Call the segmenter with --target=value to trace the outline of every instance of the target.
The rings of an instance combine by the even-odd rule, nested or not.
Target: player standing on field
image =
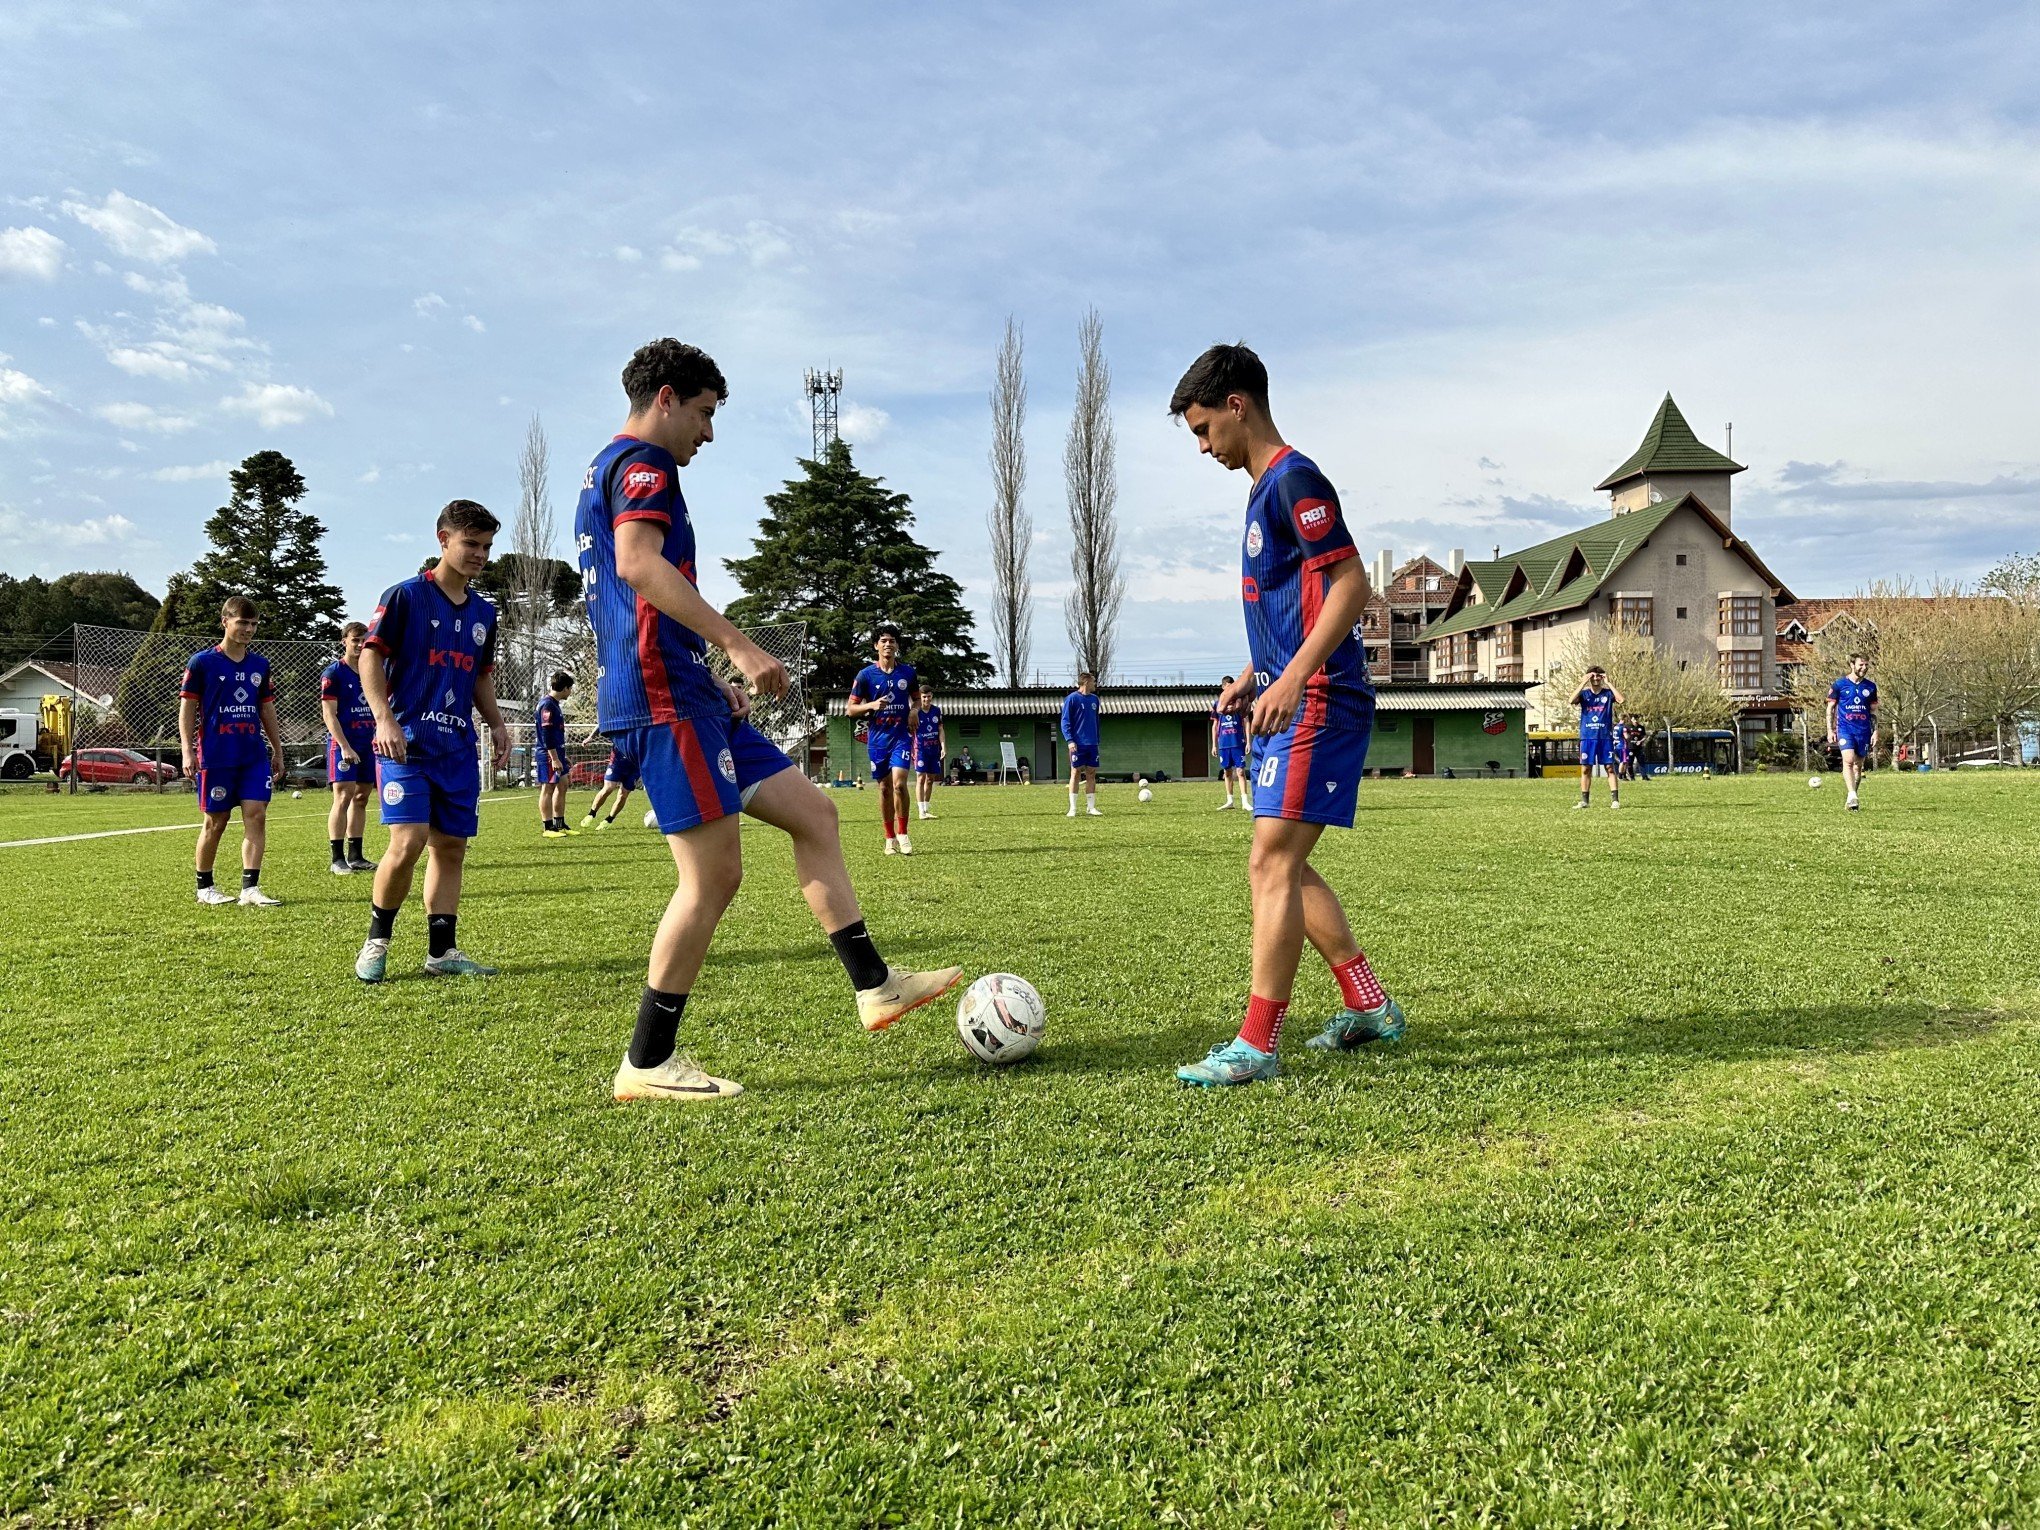
[[[384,592],[364,644],[363,684],[376,718],[380,816],[391,837],[374,882],[369,933],[354,970],[366,983],[383,980],[395,919],[411,888],[416,862],[429,849],[424,892],[428,926],[427,974],[438,976],[493,976],[496,970],[467,958],[457,944],[457,919],[467,843],[478,831],[480,772],[472,719],[478,709],[491,732],[494,764],[499,771],[509,759],[509,735],[496,700],[493,675],[498,625],[495,607],[472,586],[487,563],[499,520],[479,503],[455,499],[438,516],[436,531],[441,553],[437,566]]]
[[[257,608],[251,599],[235,594],[222,603],[222,643],[190,657],[180,685],[179,725],[183,771],[195,780],[204,817],[195,856],[197,899],[201,904],[279,905],[260,888],[260,870],[266,844],[266,813],[274,781],[283,775],[282,746],[267,658],[250,650],[258,624]],[[239,806],[243,820],[242,877],[238,900],[215,887],[213,873],[217,849],[233,810]]]
[[[321,711],[329,736],[326,753],[327,774],[332,795],[328,821],[331,871],[337,875],[376,870],[376,864],[365,859],[363,843],[366,807],[374,786],[374,715],[363,692],[359,666],[366,625],[355,620],[342,627],[342,656],[321,673]]]
[[[876,663],[865,666],[853,680],[845,710],[849,718],[867,717],[867,752],[874,778],[879,784],[879,797],[884,825],[884,854],[912,854],[907,815],[918,715],[918,685],[916,669],[899,661],[901,637],[898,627],[886,622],[875,630]]]
[[[575,683],[572,674],[559,670],[551,676],[548,696],[539,701],[534,717],[534,752],[543,837],[564,837],[573,832],[566,823],[567,761],[564,702],[571,694]]]
[[[713,418],[728,389],[716,364],[698,348],[663,338],[642,346],[622,372],[630,409],[622,432],[596,455],[584,479],[575,517],[578,556],[601,665],[599,726],[641,769],[645,791],[675,860],[677,885],[654,938],[633,1034],[612,1086],[616,1099],[706,1100],[735,1096],[742,1087],[708,1074],[675,1050],[678,1027],[712,937],[742,878],[739,812],[788,832],[803,896],[829,939],[855,991],[862,1028],[877,1032],[956,985],[960,967],[919,975],[887,966],[866,928],[843,858],[834,804],[749,722],[750,696],[716,677],[705,659],[710,642],[724,651],[756,694],[778,698],[789,688],[785,668],[705,601],[695,587],[696,542],[676,475],[714,435]]]
[[[1284,443],[1269,413],[1266,369],[1244,344],[1207,349],[1178,383],[1169,410],[1190,426],[1202,454],[1254,478],[1246,514],[1242,589],[1251,663],[1218,699],[1221,711],[1250,709],[1254,751],[1254,833],[1249,864],[1253,911],[1252,988],[1240,1034],[1176,1073],[1179,1082],[1202,1086],[1235,1085],[1276,1077],[1278,1045],[1305,938],[1323,955],[1338,981],[1345,1006],[1308,1045],[1337,1052],[1404,1035],[1405,1016],[1379,983],[1354,937],[1335,891],[1307,862],[1326,825],[1351,828],[1374,715],[1374,693],[1358,631],[1370,587],[1334,491],[1315,465]]]
[[[1866,764],[1873,756],[1876,713],[1879,703],[1877,684],[1868,678],[1869,660],[1867,655],[1857,651],[1849,656],[1849,673],[1832,681],[1827,702],[1828,735],[1842,748],[1842,767],[1847,793],[1845,809],[1860,810],[1859,789]]]
[[[634,761],[613,745],[610,756],[604,771],[602,786],[591,803],[589,810],[581,825],[583,829],[591,827],[602,830],[612,826],[631,793],[639,787],[639,771]],[[614,795],[615,801],[608,814],[597,823],[597,815],[602,805]]]
[[[1061,730],[1067,743],[1070,765],[1068,818],[1077,816],[1079,780],[1085,785],[1088,816],[1103,816],[1096,804],[1097,780],[1099,761],[1099,699],[1096,693],[1096,677],[1090,671],[1081,671],[1078,678],[1078,689],[1066,695],[1061,714]]]
[[[1580,712],[1579,743],[1581,766],[1581,797],[1574,810],[1589,808],[1594,767],[1599,765],[1609,784],[1612,808],[1619,809],[1619,776],[1616,769],[1616,709],[1624,703],[1621,693],[1606,685],[1605,671],[1596,663],[1586,670],[1585,684],[1571,700]]]
[[[1246,741],[1243,737],[1243,724],[1240,714],[1213,704],[1211,748],[1219,763],[1227,795],[1218,810],[1228,810],[1234,808],[1234,789],[1237,784],[1240,807],[1250,806],[1246,774]],[[1223,688],[1231,688],[1236,677],[1224,677]]]
[[[924,683],[919,687],[919,705],[915,739],[915,757],[918,817],[923,820],[932,819],[932,794],[943,773],[946,739],[941,710],[935,703],[932,689]]]

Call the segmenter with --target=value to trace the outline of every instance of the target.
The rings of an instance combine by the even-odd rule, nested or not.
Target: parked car
[[[598,760],[586,760],[571,763],[566,780],[569,786],[587,789],[598,789],[602,785],[608,762],[606,758]]]
[[[153,785],[179,779],[181,772],[178,767],[151,759],[133,750],[124,748],[88,748],[76,752],[76,759],[67,753],[59,763],[58,774],[63,779],[75,779],[82,783],[109,783]]]

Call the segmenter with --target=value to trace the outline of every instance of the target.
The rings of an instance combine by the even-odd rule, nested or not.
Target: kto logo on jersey
[[[1245,536],[1245,549],[1249,557],[1259,557],[1265,544],[1263,530],[1258,520],[1251,520]]]
[[[718,759],[718,768],[725,779],[733,783],[737,780],[732,753],[730,749],[724,747],[720,752]]]
[[[1320,540],[1331,528],[1336,518],[1335,510],[1331,502],[1323,500],[1305,500],[1299,502],[1295,511],[1295,520],[1299,533],[1310,541]]]
[[[662,468],[649,464],[635,464],[624,471],[620,486],[623,498],[636,500],[650,498],[662,492],[666,484],[666,474]]]
[[[392,806],[398,805],[403,801],[405,793],[401,782],[393,780],[384,784],[381,793],[382,798],[385,803]]]

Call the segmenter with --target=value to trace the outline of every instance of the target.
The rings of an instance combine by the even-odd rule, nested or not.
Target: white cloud
[[[250,383],[238,394],[221,399],[221,407],[230,412],[252,415],[264,429],[301,423],[317,415],[332,416],[332,406],[311,390],[291,385],[275,383]]]
[[[38,323],[41,327],[48,328],[53,328],[57,327],[59,321],[55,318],[51,316],[43,316],[38,319]]]
[[[614,251],[614,258],[623,263],[635,263],[641,261],[644,253],[638,248],[628,245],[620,245]]]
[[[222,459],[202,464],[169,466],[155,470],[147,475],[153,481],[168,483],[179,483],[218,479],[224,479],[234,466]]]
[[[192,364],[165,347],[151,345],[142,347],[112,346],[106,352],[107,359],[116,367],[132,376],[143,376],[175,381],[186,381],[195,373]]]
[[[413,302],[414,313],[421,317],[432,317],[449,306],[446,299],[435,292],[429,292],[416,297]]]
[[[194,417],[169,411],[161,411],[140,402],[116,402],[101,406],[94,411],[99,418],[123,430],[143,430],[161,434],[172,434],[191,429],[197,422]]]
[[[0,505],[0,545],[26,549],[31,555],[53,549],[101,548],[116,545],[150,545],[137,537],[138,525],[118,512],[80,522],[64,522],[31,517],[10,507]],[[85,494],[76,497],[97,502],[97,496]]]
[[[479,317],[473,314],[468,314],[463,317],[463,324],[477,334],[486,332],[486,325]]]
[[[122,277],[129,288],[157,299],[159,307],[150,327],[155,338],[145,340],[125,331],[132,329],[132,316],[121,312],[113,317],[128,322],[120,327],[77,321],[78,331],[99,346],[111,364],[130,375],[170,381],[190,381],[203,372],[230,373],[236,370],[237,357],[266,349],[244,333],[245,319],[223,305],[194,301],[185,280],[175,274],[159,279],[131,271]]]
[[[669,271],[682,272],[697,270],[703,264],[700,257],[668,247],[660,256],[661,267]]]
[[[156,264],[167,264],[197,253],[216,254],[217,247],[212,239],[196,230],[180,225],[156,208],[115,190],[99,205],[66,201],[62,211],[100,234],[119,255]]]
[[[845,440],[858,444],[870,444],[882,436],[891,423],[890,415],[884,410],[862,404],[851,404],[841,409],[839,415],[839,431]]]
[[[698,269],[708,257],[743,256],[752,266],[764,266],[785,260],[796,252],[788,231],[766,221],[753,219],[746,223],[740,232],[730,233],[708,228],[690,227],[679,230],[659,258],[663,268],[674,271],[690,271]]]
[[[14,405],[45,403],[53,399],[54,395],[45,387],[27,374],[0,364],[0,409]],[[4,363],[8,358],[0,353],[0,363]]]
[[[379,466],[371,466],[370,468],[358,476],[356,482],[363,484],[373,484],[379,481],[381,475]]]
[[[16,277],[46,281],[54,279],[60,273],[65,242],[43,228],[31,226],[0,229],[0,278]]]

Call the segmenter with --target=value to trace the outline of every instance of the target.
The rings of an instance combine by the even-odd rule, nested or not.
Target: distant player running
[[[1096,802],[1100,733],[1100,701],[1096,691],[1096,677],[1090,671],[1081,671],[1078,678],[1078,689],[1066,695],[1061,712],[1061,730],[1067,743],[1070,770],[1068,790],[1069,802],[1067,817],[1076,817],[1080,781],[1085,789],[1088,816],[1102,816]]]
[[[1242,590],[1251,664],[1218,698],[1225,711],[1250,707],[1254,750],[1254,834],[1249,863],[1253,910],[1252,988],[1239,1035],[1177,1071],[1178,1081],[1197,1086],[1237,1085],[1277,1076],[1277,1047],[1306,938],[1323,956],[1339,983],[1344,1006],[1307,1045],[1324,1051],[1350,1051],[1371,1040],[1399,1040],[1406,1027],[1400,1007],[1385,993],[1355,940],[1337,894],[1308,861],[1326,825],[1351,828],[1374,715],[1375,695],[1357,630],[1370,589],[1334,490],[1315,465],[1286,444],[1269,414],[1266,368],[1245,345],[1221,345],[1204,352],[1179,382],[1169,408],[1189,425],[1203,454],[1254,477],[1245,520]]]
[[[574,677],[565,671],[556,671],[551,677],[548,695],[539,702],[534,715],[534,752],[543,837],[562,838],[573,832],[566,822],[567,773],[566,732],[564,704],[574,690]]]
[[[1872,759],[1879,696],[1876,683],[1868,678],[1870,659],[1860,651],[1849,655],[1849,673],[1832,681],[1826,705],[1829,735],[1842,750],[1842,767],[1847,793],[1845,809],[1860,810],[1859,791],[1866,764]]]
[[[898,627],[886,622],[875,630],[876,663],[865,666],[853,680],[845,710],[849,718],[867,718],[867,752],[874,780],[878,782],[881,811],[884,824],[884,854],[912,854],[907,815],[918,713],[918,683],[915,668],[900,661],[901,635]]]
[[[1606,673],[1600,665],[1594,664],[1587,668],[1584,685],[1571,700],[1579,712],[1579,744],[1581,767],[1581,797],[1574,810],[1589,808],[1594,768],[1598,765],[1609,784],[1611,808],[1620,809],[1619,778],[1617,771],[1617,708],[1624,704],[1622,694],[1606,684]]]
[[[1240,712],[1215,704],[1212,710],[1211,749],[1218,760],[1226,795],[1218,810],[1231,810],[1234,806],[1234,791],[1237,786],[1239,806],[1244,809],[1250,805],[1246,771],[1247,738]],[[1231,688],[1236,677],[1226,676],[1223,682],[1223,688]]]
[[[645,791],[675,860],[677,885],[654,937],[635,1027],[612,1086],[617,1100],[709,1101],[738,1094],[740,1085],[708,1074],[676,1051],[677,1031],[712,938],[742,879],[739,812],[788,832],[801,891],[846,970],[864,1030],[879,1031],[955,986],[963,973],[956,966],[920,975],[887,966],[871,939],[846,869],[834,803],[748,721],[749,696],[717,678],[706,662],[709,643],[723,650],[757,695],[782,697],[789,686],[785,668],[706,602],[695,587],[696,541],[676,475],[714,435],[713,418],[728,389],[716,363],[694,346],[663,338],[639,349],[622,373],[630,410],[623,432],[597,454],[586,474],[576,512],[576,537],[589,614],[601,662],[599,727],[641,768]]]
[[[203,818],[195,858],[198,903],[276,906],[280,903],[260,888],[260,873],[266,842],[266,813],[274,783],[283,773],[281,732],[274,702],[268,659],[250,648],[258,626],[257,607],[248,597],[228,596],[221,609],[223,636],[219,645],[190,657],[180,685],[179,726],[184,773],[196,782]],[[235,807],[241,810],[243,826],[241,890],[237,899],[214,886],[214,864],[220,841]]]
[[[919,708],[915,739],[915,759],[918,817],[923,820],[933,819],[932,796],[943,772],[946,749],[946,738],[941,709],[936,705],[931,687],[923,682],[919,691]]]
[[[435,530],[441,553],[437,566],[384,591],[368,630],[363,661],[364,689],[376,717],[380,815],[391,839],[374,881],[369,934],[354,968],[363,982],[382,982],[397,914],[411,890],[415,865],[429,848],[424,893],[428,930],[427,973],[434,976],[493,976],[496,970],[466,957],[457,943],[457,922],[466,851],[479,826],[480,771],[472,718],[477,709],[490,729],[496,769],[508,761],[510,740],[495,694],[494,669],[498,627],[496,609],[472,585],[487,563],[499,520],[478,502],[455,499],[440,512]]]
[[[374,790],[374,716],[362,688],[359,667],[366,625],[355,620],[342,627],[342,657],[326,668],[321,675],[321,711],[328,734],[326,765],[332,800],[328,820],[331,871],[338,876],[377,869],[375,863],[365,858],[363,843],[367,803]]]
[[[610,757],[604,771],[602,787],[597,793],[580,827],[604,830],[613,825],[631,793],[638,788],[640,777],[636,762],[612,745]],[[597,821],[598,811],[613,797],[615,801],[608,814]]]

